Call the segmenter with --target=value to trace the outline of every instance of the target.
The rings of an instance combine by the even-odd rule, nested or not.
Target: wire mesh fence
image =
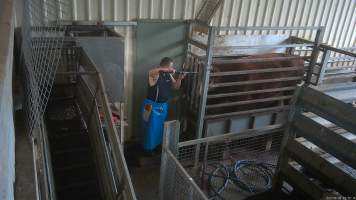
[[[61,17],[65,14],[63,9],[69,5],[63,0],[23,0],[23,7],[22,34],[22,54],[24,59],[23,66],[23,76],[25,95],[25,102],[26,120],[30,134],[35,128],[39,126],[41,117],[42,117],[47,104],[53,83],[54,77],[61,58],[61,51],[65,34],[65,27],[61,23]]]
[[[170,130],[165,130],[165,138],[163,148],[161,168],[161,188],[161,199],[243,199],[253,194],[260,193],[272,187],[272,178],[277,162],[284,129],[283,125],[271,125],[263,128],[246,130],[241,132],[209,137],[181,142],[177,142],[177,136],[180,130],[175,127],[179,122],[170,123]]]

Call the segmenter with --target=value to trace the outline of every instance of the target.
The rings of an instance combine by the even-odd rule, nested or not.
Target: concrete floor
[[[159,197],[158,192],[159,188],[160,166],[151,166],[147,167],[142,167],[131,169],[131,177],[133,184],[137,197],[138,200],[155,200],[159,199]]]
[[[33,160],[32,147],[30,139],[25,129],[23,113],[19,110],[15,115],[15,141],[16,139],[15,146],[15,173],[16,177],[15,182],[15,200],[36,200],[36,193],[34,171]]]
[[[134,143],[125,144],[125,155],[134,189],[138,200],[155,200],[159,199],[158,190],[159,192],[160,167],[160,149],[158,149],[153,153],[149,153],[145,152],[142,148],[142,144],[139,142],[132,142]]]

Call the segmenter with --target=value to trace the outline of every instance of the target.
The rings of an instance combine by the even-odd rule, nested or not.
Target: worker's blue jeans
[[[150,151],[151,151],[156,148],[156,147],[162,143],[163,132],[164,122],[166,119],[168,111],[168,103],[161,103],[155,102],[149,99],[145,99],[143,103],[141,115],[142,121],[142,125],[144,136],[144,149]],[[148,119],[146,122],[143,118],[144,107],[148,104],[152,105],[152,110]]]

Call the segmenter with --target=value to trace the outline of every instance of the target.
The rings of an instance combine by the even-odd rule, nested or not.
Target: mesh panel
[[[65,0],[23,0],[23,7],[22,34],[22,50],[24,59],[23,76],[25,91],[25,107],[27,124],[31,134],[33,129],[39,126],[39,122],[43,114],[47,104],[53,83],[54,77],[61,58],[61,50],[65,33],[65,28],[61,23],[60,19],[66,13],[62,12],[67,5],[63,1]]]
[[[271,180],[278,157],[279,150],[284,132],[281,130],[259,135],[244,137],[222,137],[209,142],[204,142],[197,140],[189,145],[179,147],[176,159],[171,156],[167,156],[166,169],[164,184],[165,199],[205,199],[207,195],[209,198],[238,199],[243,199],[253,194],[261,192],[265,190],[271,186]],[[195,156],[198,143],[200,147],[197,165],[195,165]],[[236,163],[242,163],[238,169]],[[240,182],[234,182],[237,176]],[[221,191],[217,194],[214,190],[219,191],[221,187]],[[228,176],[230,177],[228,181],[224,180]],[[236,176],[231,175],[236,172]]]
[[[167,159],[166,170],[167,170],[164,182],[164,184],[163,199],[182,200],[204,200],[208,199],[197,189],[199,188],[194,187],[192,181],[190,181],[191,177],[187,176],[183,171],[183,169],[178,166],[179,164],[171,155],[171,154],[166,153],[167,157]]]

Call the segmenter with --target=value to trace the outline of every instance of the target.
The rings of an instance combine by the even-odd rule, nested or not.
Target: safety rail
[[[310,26],[300,27],[214,27],[200,21],[192,20],[188,22],[185,63],[184,70],[198,73],[193,76],[188,76],[183,82],[182,86],[185,94],[182,98],[182,102],[187,109],[182,112],[182,119],[185,120],[182,130],[187,130],[184,139],[194,139],[252,128],[258,128],[272,124],[282,123],[289,108],[289,103],[296,85],[305,79],[307,83],[311,78],[311,70],[317,61],[320,46],[324,31],[324,27],[314,27]],[[245,69],[233,70],[224,66],[240,62],[252,63],[257,65],[266,62],[272,63],[274,59],[279,60],[280,63],[290,62],[277,68],[273,67],[249,70]],[[271,52],[281,53],[280,58],[242,58],[247,55],[257,55]],[[232,76],[238,77],[243,80],[236,81]],[[295,63],[299,58],[304,63]],[[272,72],[278,75],[271,78]],[[263,74],[257,78],[256,74]],[[224,70],[218,72],[218,68]]]
[[[312,73],[314,77],[310,82],[314,85],[327,84],[336,83],[355,82],[356,72],[356,48],[336,48],[328,45],[320,44],[319,51],[323,54],[319,62],[316,62]]]
[[[356,125],[356,109],[353,104],[343,102],[305,85],[297,89],[294,98],[294,103],[290,113],[288,126],[285,132],[277,169],[274,179],[273,191],[279,191],[287,184],[291,186],[288,190],[298,193],[312,199],[342,198],[355,197],[356,179],[355,175],[356,169],[356,147],[355,143]]]
[[[72,58],[78,59],[78,63],[61,71],[57,72],[57,80],[73,83],[75,85],[74,93],[77,99],[86,125],[88,130],[91,143],[94,150],[94,156],[97,161],[96,165],[99,175],[101,184],[99,186],[103,193],[106,199],[127,199],[134,200],[136,198],[130,177],[124,156],[120,137],[112,120],[112,113],[108,101],[103,80],[97,68],[86,54],[80,48],[76,48],[78,55]]]
[[[210,175],[233,163],[242,162],[251,162],[260,164],[264,163],[267,166],[274,166],[277,162],[278,156],[284,128],[284,125],[273,125],[258,129],[251,129],[234,133],[234,132],[222,135],[208,137],[180,142],[178,142],[180,135],[180,121],[170,121],[165,123],[161,160],[160,179],[160,190],[159,188],[160,199],[221,199],[243,199],[256,193],[262,191],[250,191],[246,188],[239,187],[234,183],[222,178],[229,175],[225,174]],[[249,178],[253,179],[259,177],[264,180],[254,184],[262,186],[260,189],[265,190],[271,187],[271,183],[266,185],[261,183],[266,179],[272,180],[273,169],[269,170],[270,175],[266,176],[253,170],[245,172],[246,178],[244,181],[249,182]],[[217,182],[217,186],[212,184]],[[221,169],[215,166],[221,166]]]

